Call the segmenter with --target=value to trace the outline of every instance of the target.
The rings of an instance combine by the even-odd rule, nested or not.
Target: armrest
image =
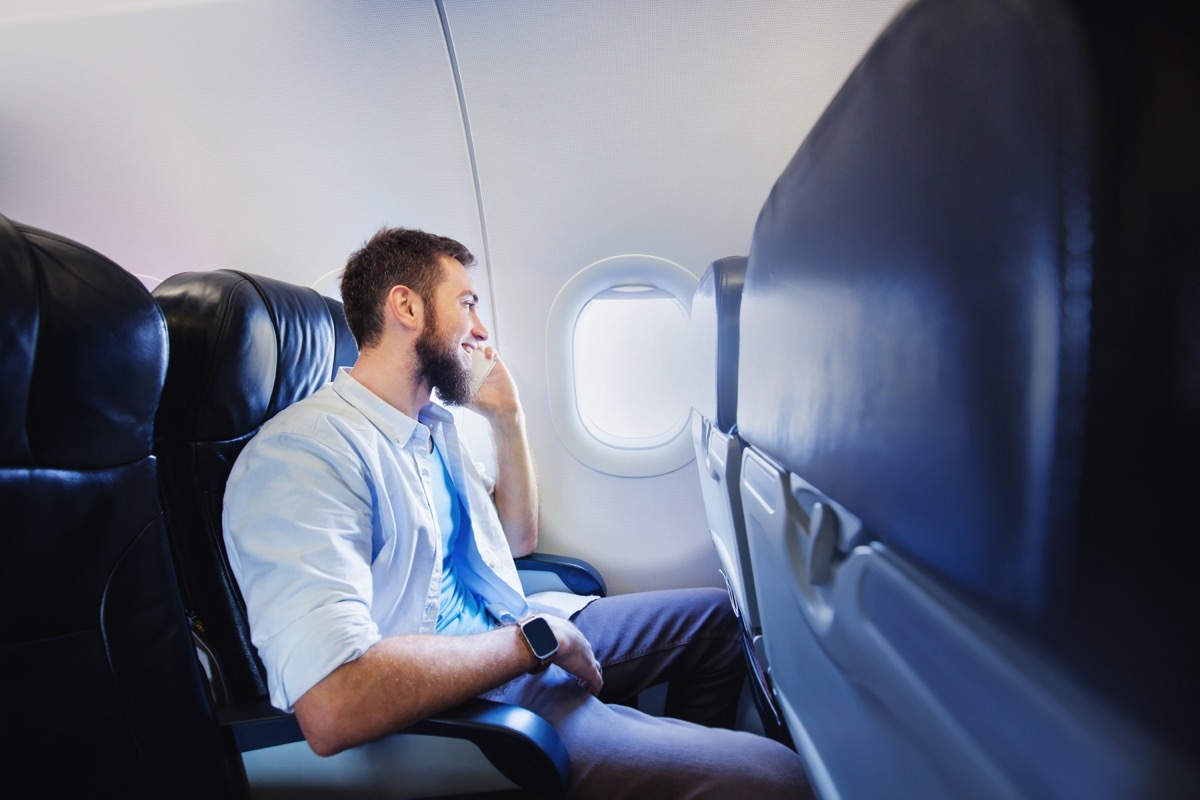
[[[565,787],[569,768],[569,758],[561,739],[552,726],[537,714],[522,707],[476,698],[421,721],[394,735],[417,734],[463,739],[473,742],[498,771],[522,789],[533,790],[560,790]],[[303,736],[295,716],[277,709],[264,701],[226,708],[217,713],[221,727],[231,735],[239,753],[301,741]]]
[[[304,737],[294,715],[278,709],[265,700],[219,708],[216,717],[221,727],[229,732],[239,753],[301,741]]]
[[[474,743],[497,770],[522,789],[561,790],[566,786],[569,768],[569,758],[564,744],[552,726],[537,714],[523,707],[476,698],[424,720],[409,728],[406,732],[466,739]]]
[[[516,559],[516,565],[526,594],[547,590],[566,591],[581,595],[592,595],[606,596],[607,592],[606,585],[598,570],[586,561],[561,555],[536,553]]]

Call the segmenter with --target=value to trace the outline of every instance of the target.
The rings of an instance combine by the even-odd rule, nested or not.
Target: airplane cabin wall
[[[547,383],[570,377],[547,374],[545,347],[550,307],[559,289],[579,270],[609,256],[637,253],[669,259],[699,276],[718,257],[746,254],[758,210],[779,173],[868,45],[901,5],[897,0],[790,2],[767,0],[646,3],[623,0],[435,0],[330,3],[317,0],[218,0],[112,4],[25,0],[0,12],[0,206],[7,216],[84,242],[151,282],[181,271],[234,268],[326,289],[347,255],[383,224],[418,227],[460,239],[480,260],[473,275],[494,340],[520,384],[542,488],[542,550],[584,557],[602,569],[612,592],[719,583],[694,463],[657,478],[621,478],[602,474],[578,462],[560,443],[550,415]],[[780,351],[786,353],[789,332],[779,331]]]

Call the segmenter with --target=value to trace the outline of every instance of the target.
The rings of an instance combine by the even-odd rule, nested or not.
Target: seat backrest
[[[1165,781],[1195,781],[1177,754],[1195,751],[1198,661],[1186,641],[1197,622],[1197,593],[1182,516],[1197,470],[1171,464],[1166,452],[1193,453],[1200,429],[1195,374],[1199,241],[1178,223],[1180,208],[1197,209],[1197,163],[1185,132],[1196,134],[1197,61],[1175,36],[1165,51],[1147,37],[1160,18],[1126,27],[1081,6],[1001,0],[919,0],[902,10],[867,53],[778,179],[755,225],[742,298],[737,428],[746,443],[742,494],[767,654],[788,720],[826,797],[1152,796]]]
[[[698,354],[696,371],[691,389],[692,418],[691,429],[709,529],[734,606],[751,635],[759,632],[757,603],[753,590],[738,481],[741,463],[741,442],[736,433],[738,336],[739,312],[746,257],[732,256],[713,261],[701,278],[692,297],[688,339]]]
[[[703,501],[711,537],[732,604],[742,624],[751,692],[766,734],[791,745],[771,688],[762,636],[740,492],[740,477],[743,443],[737,432],[737,396],[739,333],[739,313],[746,263],[744,256],[729,256],[713,262],[706,270],[693,293],[689,321],[689,341],[697,356],[689,390],[692,406],[691,429]]]
[[[6,762],[23,771],[30,764],[52,764],[31,777],[43,794],[70,793],[84,784],[124,798],[238,797],[246,791],[241,761],[227,757],[194,653],[175,577],[158,492],[152,430],[166,372],[167,340],[162,315],[146,288],[131,274],[85,245],[0,217],[0,499],[4,531],[0,561],[2,704],[6,729]]]
[[[200,637],[211,650],[216,673],[213,677],[221,705],[250,703],[268,698],[263,666],[251,641],[244,603],[226,557],[221,521],[224,488],[230,469],[244,445],[273,414],[330,382],[340,366],[351,366],[358,352],[341,310],[341,303],[309,288],[232,270],[181,273],[164,280],[152,291],[168,323],[171,353],[156,432],[166,517],[181,575],[186,603]]]

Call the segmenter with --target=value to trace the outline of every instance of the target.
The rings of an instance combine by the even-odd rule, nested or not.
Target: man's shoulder
[[[370,427],[370,423],[360,411],[338,394],[330,382],[312,394],[282,409],[262,426],[254,438],[265,438],[291,435],[335,443],[355,434],[359,435]]]
[[[327,383],[311,394],[281,409],[263,424],[262,430],[267,430],[273,428],[282,428],[302,420],[317,418],[336,411],[336,403],[341,400],[332,389],[332,384]]]

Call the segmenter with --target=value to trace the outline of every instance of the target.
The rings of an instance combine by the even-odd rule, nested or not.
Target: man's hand
[[[553,663],[575,676],[578,683],[592,695],[598,696],[603,687],[603,679],[599,662],[595,658],[591,645],[581,632],[570,621],[545,614],[544,618],[549,623],[559,643],[559,648]]]
[[[494,348],[487,346],[482,349],[485,356],[496,363],[485,379],[469,406],[494,423],[521,412],[521,407],[517,388],[514,380]]]

